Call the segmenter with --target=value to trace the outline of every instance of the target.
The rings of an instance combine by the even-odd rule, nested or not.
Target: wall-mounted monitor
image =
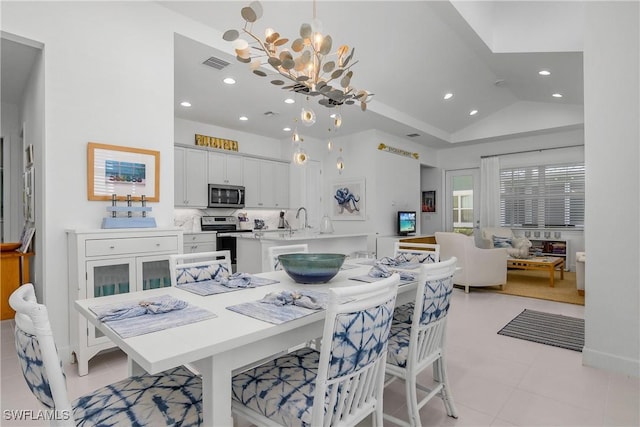
[[[397,216],[397,231],[398,235],[405,236],[409,234],[414,234],[417,230],[417,224],[416,211],[398,211]]]

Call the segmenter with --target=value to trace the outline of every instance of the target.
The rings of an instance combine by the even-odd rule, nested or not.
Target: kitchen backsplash
[[[200,221],[201,216],[237,216],[241,213],[246,213],[248,220],[247,228],[253,229],[255,219],[262,219],[267,229],[277,229],[280,210],[264,210],[242,209],[238,210],[228,209],[174,209],[174,223],[176,227],[182,228],[184,232],[201,232]],[[285,210],[285,218],[293,229],[299,228],[299,221],[295,217],[295,210]],[[304,220],[302,215],[300,219]]]

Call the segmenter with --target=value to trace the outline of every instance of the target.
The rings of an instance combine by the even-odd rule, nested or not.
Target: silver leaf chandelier
[[[348,45],[341,45],[333,52],[333,41],[331,35],[322,35],[320,22],[316,18],[316,4],[313,0],[313,24],[304,23],[300,26],[299,37],[292,41],[288,49],[285,45],[290,41],[271,28],[266,28],[264,38],[253,32],[253,24],[262,17],[263,10],[260,1],[255,1],[240,10],[245,23],[241,31],[233,29],[224,32],[223,39],[233,43],[238,61],[249,64],[254,74],[265,78],[268,74],[261,69],[264,64],[263,59],[278,73],[280,78],[272,79],[271,83],[284,89],[312,97],[319,96],[319,104],[329,108],[360,103],[362,111],[366,111],[367,105],[373,95],[365,90],[358,90],[351,86],[353,74],[352,68],[358,61],[353,60],[355,48],[349,49]],[[251,43],[241,37],[241,33],[253,41]],[[282,78],[288,79],[292,84],[286,85]]]

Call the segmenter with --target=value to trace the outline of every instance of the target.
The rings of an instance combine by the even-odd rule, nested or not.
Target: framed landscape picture
[[[434,190],[432,191],[422,191],[422,212],[436,213],[436,191]]]
[[[112,200],[112,194],[116,195],[117,200],[126,200],[129,194],[133,200],[139,200],[143,194],[148,202],[159,202],[159,181],[160,155],[158,151],[102,144],[90,142],[88,146],[87,155],[88,160],[87,171],[87,182],[88,200]]]
[[[347,179],[339,180],[333,183],[330,188],[331,218],[337,220],[366,220],[366,214],[365,210],[366,206],[365,178],[356,178],[354,179]]]

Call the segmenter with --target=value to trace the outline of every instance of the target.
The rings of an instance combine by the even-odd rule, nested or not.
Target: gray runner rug
[[[576,351],[581,352],[584,345],[584,319],[577,318],[525,309],[498,332],[498,334]]]

